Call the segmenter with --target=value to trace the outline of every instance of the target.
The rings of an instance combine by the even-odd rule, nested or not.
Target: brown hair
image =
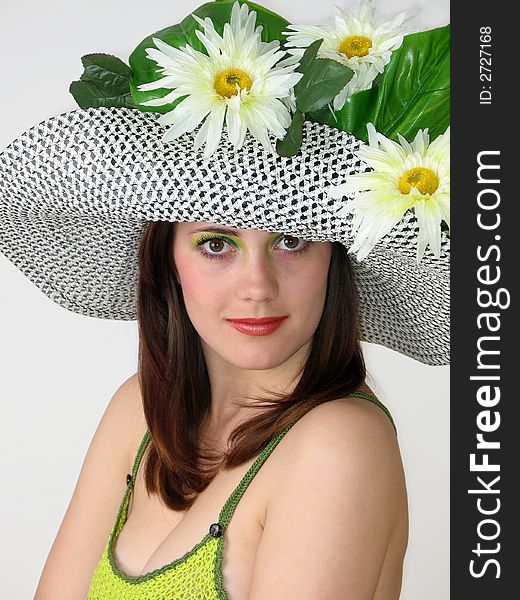
[[[192,324],[186,310],[181,290],[176,281],[173,257],[174,222],[154,221],[147,224],[139,249],[139,276],[137,302],[139,333],[139,357],[138,370],[145,417],[152,439],[148,447],[144,475],[148,493],[156,492],[171,510],[184,510],[192,505],[197,495],[205,489],[220,469],[229,469],[245,463],[260,453],[271,439],[289,424],[319,404],[347,396],[358,388],[365,380],[366,370],[360,345],[359,314],[354,274],[346,248],[340,242],[333,242],[324,310],[312,340],[309,354],[294,390],[288,394],[269,392],[269,398],[254,397],[255,407],[269,407],[235,428],[230,437],[230,449],[222,455],[203,447],[200,441],[200,434],[211,407],[211,388],[199,336]],[[202,469],[200,460],[213,464],[209,469]]]

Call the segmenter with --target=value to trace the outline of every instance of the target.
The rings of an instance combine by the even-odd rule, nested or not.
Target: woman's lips
[[[228,322],[240,332],[252,336],[264,336],[273,333],[282,323],[288,316],[284,316],[282,317],[266,317],[258,319],[227,319]]]

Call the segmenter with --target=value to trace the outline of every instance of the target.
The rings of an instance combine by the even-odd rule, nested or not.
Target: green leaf
[[[146,53],[146,48],[156,48],[152,38],[158,38],[176,48],[189,45],[195,49],[206,54],[206,50],[194,31],[203,29],[190,14],[178,24],[167,27],[147,37],[134,49],[129,58],[129,62],[133,73],[130,85],[130,89],[134,102],[140,110],[163,113],[171,111],[182,99],[178,99],[170,104],[155,107],[143,106],[142,102],[163,97],[172,90],[164,88],[146,91],[141,91],[137,89],[139,85],[162,79],[162,74],[158,72],[159,67],[156,62],[147,58]],[[283,32],[289,24],[283,17],[256,4],[245,0],[239,0],[241,4],[246,3],[250,10],[254,10],[257,14],[256,19],[256,26],[263,26],[261,37],[266,43],[277,39],[283,43],[286,39]],[[205,3],[192,12],[202,19],[209,17],[212,21],[217,32],[223,34],[224,24],[230,20],[232,8],[235,0],[220,0],[216,2]]]
[[[296,70],[301,73],[305,73],[306,69],[311,65],[313,61],[316,57],[320,47],[323,42],[323,39],[318,39],[311,43],[305,50],[300,60],[299,59],[299,64]]]
[[[214,0],[214,3],[227,3],[233,5],[237,1],[241,4],[247,4],[250,10],[254,10],[257,14],[257,21],[256,19],[257,26],[262,24],[259,20],[261,14],[268,23],[268,17],[272,17],[272,22],[267,24],[274,25],[275,28],[278,28],[280,20],[284,21],[285,25],[283,26],[282,31],[290,23],[281,17],[281,16],[274,12],[269,10],[265,7],[247,0]],[[280,38],[275,38],[278,39],[285,40],[284,35]],[[269,41],[268,39],[263,41]]]
[[[276,148],[278,154],[287,157],[295,155],[301,147],[303,132],[303,125],[305,117],[300,111],[296,111],[293,116],[290,124],[283,139],[277,141]]]
[[[313,60],[305,69],[304,75],[294,87],[294,91],[296,98],[296,106],[299,111],[306,113],[312,111],[316,111],[326,106],[343,88],[353,76],[352,70],[334,60],[322,58],[318,58]]]
[[[107,54],[90,54],[82,57],[82,63],[85,69],[80,78],[83,81],[89,81],[95,84],[98,88],[106,90],[107,93],[125,93],[129,92],[129,84],[132,73],[130,67],[117,57]]]
[[[75,81],[70,85],[69,90],[81,108],[107,106],[114,106],[118,107],[125,106],[135,108],[130,93],[131,68],[118,58],[108,54],[89,54],[81,58],[84,69],[79,81]]]
[[[347,101],[344,107],[332,115],[329,109],[325,108],[307,115],[309,120],[325,123],[352,133],[360,139],[368,142],[367,123],[372,121],[377,131],[396,141],[398,132],[411,142],[419,129],[428,128],[431,141],[446,130],[449,124],[450,112],[450,25],[446,26],[405,36],[401,47],[393,53],[390,61],[380,78],[378,84],[373,84],[371,89],[355,93]]]
[[[121,107],[136,108],[130,94],[121,94],[107,95],[104,90],[97,87],[94,83],[87,81],[73,81],[68,89],[73,96],[80,108],[99,107]]]

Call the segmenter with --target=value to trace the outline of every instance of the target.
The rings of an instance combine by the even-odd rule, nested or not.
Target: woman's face
[[[270,369],[282,364],[310,341],[322,315],[326,294],[328,271],[331,253],[330,242],[308,242],[298,237],[263,231],[225,227],[209,222],[183,222],[175,224],[173,255],[188,315],[201,340],[207,358],[212,355],[241,369]],[[265,325],[232,324],[229,319],[258,319],[265,317],[284,317],[277,326]]]

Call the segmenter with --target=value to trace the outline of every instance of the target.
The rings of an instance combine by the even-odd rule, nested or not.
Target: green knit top
[[[113,553],[113,546],[126,521],[129,502],[141,460],[150,439],[150,432],[147,430],[138,450],[129,482],[121,504],[117,518],[102,555],[94,571],[88,593],[88,600],[223,600],[229,600],[224,587],[221,567],[226,528],[239,501],[250,483],[262,465],[287,432],[300,419],[296,419],[270,441],[240,482],[223,507],[216,522],[208,525],[209,531],[202,540],[180,558],[160,568],[139,576],[130,576],[121,571],[116,564]],[[364,392],[358,391],[351,394],[374,402],[384,410],[395,427],[392,417],[386,407],[374,396]]]

